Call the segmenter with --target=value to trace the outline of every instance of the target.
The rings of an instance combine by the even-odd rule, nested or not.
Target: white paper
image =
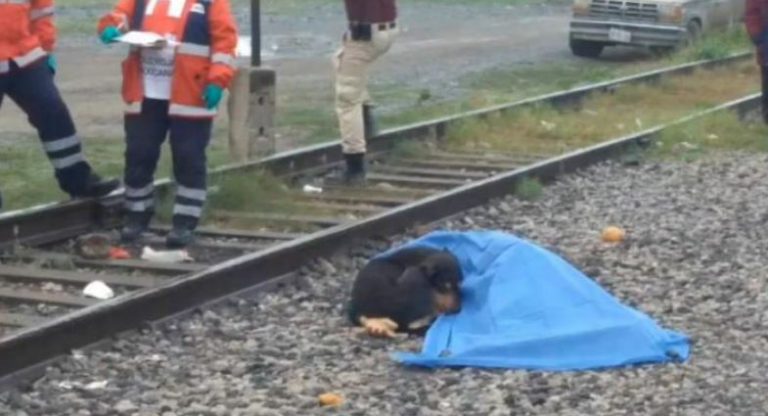
[[[92,297],[97,299],[104,300],[110,299],[114,297],[114,293],[112,289],[103,282],[101,281],[93,281],[84,288],[83,294],[88,297]]]
[[[178,42],[171,41],[155,33],[140,31],[131,31],[117,38],[118,41],[136,46],[149,47],[168,45],[171,46],[177,46]]]
[[[141,259],[149,261],[153,261],[167,263],[179,263],[187,261],[194,261],[193,259],[186,250],[157,251],[146,245],[143,249]]]

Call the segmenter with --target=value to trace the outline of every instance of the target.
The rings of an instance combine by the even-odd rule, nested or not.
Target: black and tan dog
[[[369,334],[376,336],[393,337],[397,332],[423,335],[437,315],[458,313],[461,308],[460,284],[462,279],[461,268],[455,256],[447,250],[439,250],[427,248],[406,248],[387,256],[370,260],[358,274],[352,290],[348,313],[353,325],[363,326]]]

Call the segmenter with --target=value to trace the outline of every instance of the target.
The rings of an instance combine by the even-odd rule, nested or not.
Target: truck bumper
[[[604,20],[580,19],[573,19],[570,24],[570,35],[572,39],[599,42],[607,44],[619,44],[644,46],[675,47],[685,36],[686,32],[684,28],[672,25],[632,23]],[[613,40],[610,35],[612,28],[631,33],[630,41]]]

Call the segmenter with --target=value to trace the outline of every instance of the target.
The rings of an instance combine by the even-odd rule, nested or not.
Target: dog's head
[[[439,314],[451,314],[458,313],[461,309],[461,299],[460,286],[462,279],[462,271],[457,259],[447,249],[441,252],[427,257],[420,266],[423,273],[428,279],[430,285],[433,290],[433,302],[435,311]]]

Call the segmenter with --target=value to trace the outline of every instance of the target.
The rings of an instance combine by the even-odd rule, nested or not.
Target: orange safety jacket
[[[14,61],[19,67],[24,67],[46,56],[48,52],[52,52],[56,39],[56,32],[52,17],[54,13],[54,0],[0,0],[0,74],[7,73],[10,68],[10,61]]]
[[[176,48],[171,87],[169,114],[173,116],[200,118],[212,118],[216,115],[217,109],[206,109],[202,95],[207,84],[214,84],[224,89],[228,88],[236,71],[236,61],[235,54],[238,38],[236,24],[230,9],[230,0],[186,0],[179,19],[168,19],[164,16],[157,18],[162,20],[153,23],[153,27],[164,26],[166,32],[175,36],[180,43]],[[155,6],[158,0],[120,0],[114,10],[100,19],[98,29],[99,35],[109,26],[115,26],[124,33],[133,30],[142,31],[147,20],[155,18],[154,13],[146,14],[147,5]],[[143,78],[140,48],[132,46],[128,56],[122,63],[123,82],[122,95],[127,107],[126,114],[139,114],[144,96],[143,87]]]

